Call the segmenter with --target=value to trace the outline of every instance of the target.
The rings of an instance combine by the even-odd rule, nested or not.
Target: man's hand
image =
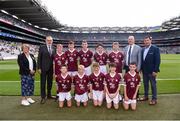
[[[33,70],[31,70],[30,73],[32,75],[34,75],[35,71]]]
[[[41,74],[41,69],[38,69],[39,74]]]
[[[158,75],[156,74],[158,73],[154,72],[153,71],[152,76],[156,77]]]
[[[54,72],[53,77],[56,79],[57,76]]]

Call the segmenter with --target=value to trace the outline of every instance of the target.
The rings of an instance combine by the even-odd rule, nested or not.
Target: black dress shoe
[[[42,98],[40,103],[43,104],[46,102],[45,98]]]
[[[52,96],[47,96],[47,99],[56,99],[56,97]]]
[[[58,102],[59,96],[56,96],[55,101],[56,102]]]

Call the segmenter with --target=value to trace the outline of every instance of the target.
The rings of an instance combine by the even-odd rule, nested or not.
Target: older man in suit
[[[125,61],[124,66],[125,71],[128,72],[129,70],[129,65],[131,62],[135,62],[137,65],[137,70],[135,71],[139,72],[141,68],[141,49],[142,51],[141,47],[135,44],[135,40],[134,36],[130,36],[129,35],[128,40],[129,45],[124,48]]]
[[[47,97],[48,99],[52,99],[53,97],[51,95],[52,84],[53,76],[53,57],[55,53],[55,47],[52,45],[53,41],[52,37],[51,36],[47,36],[45,42],[46,40],[46,45],[42,45],[39,49],[38,59],[37,64],[38,62],[38,70],[40,74],[40,78],[41,82],[40,84],[41,94],[41,104],[44,104],[45,103],[46,95],[46,81],[47,83]]]
[[[160,70],[159,68],[160,66],[160,53],[159,48],[151,44],[152,42],[152,37],[148,36],[147,35],[144,39],[144,43],[145,47],[142,50],[142,71],[143,75],[144,89],[144,99],[142,100],[148,100],[149,83],[149,81],[150,81],[152,93],[152,100],[148,103],[151,105],[155,105],[157,102],[157,92],[156,79],[157,75]]]

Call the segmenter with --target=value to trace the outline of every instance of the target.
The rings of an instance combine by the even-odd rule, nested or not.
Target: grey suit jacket
[[[134,45],[131,55],[130,60],[130,62],[135,62],[137,65],[137,71],[140,71],[141,67],[141,53],[142,55],[141,50],[142,50],[141,47],[135,44]],[[128,52],[129,45],[124,48],[125,61],[124,62],[127,67],[126,61],[127,59],[127,53],[128,55],[127,51]]]

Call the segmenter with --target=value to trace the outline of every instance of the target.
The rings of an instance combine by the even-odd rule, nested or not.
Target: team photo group
[[[125,110],[131,109],[132,110],[136,110],[137,105],[137,101],[149,101],[149,105],[157,105],[157,87],[156,80],[157,76],[160,71],[160,51],[158,47],[152,44],[152,36],[145,36],[143,42],[145,47],[141,47],[135,43],[135,36],[129,36],[127,40],[129,44],[124,48],[120,48],[121,43],[113,42],[111,51],[107,51],[104,47],[102,43],[97,43],[95,51],[88,49],[88,40],[82,40],[82,48],[78,51],[75,45],[75,41],[68,41],[68,49],[65,51],[62,44],[58,44],[54,45],[53,40],[51,36],[47,36],[45,40],[45,45],[40,46],[37,61],[35,57],[30,52],[31,47],[27,44],[22,44],[22,53],[18,57],[19,72],[21,79],[21,94],[22,96],[21,105],[25,106],[29,106],[36,102],[31,98],[34,94],[34,77],[36,72],[40,74],[40,93],[41,97],[40,104],[45,104],[48,99],[54,99],[58,101],[58,106],[61,108],[65,106],[70,107],[72,106],[72,101],[75,100],[77,108],[82,105],[85,107],[88,106],[88,100],[92,99],[94,107],[98,107],[102,106],[103,102],[106,102],[106,106],[109,110],[110,108],[119,109],[121,101]],[[55,80],[57,93],[56,97],[52,96],[51,92],[53,85],[53,80]],[[144,86],[143,96],[139,96],[139,90],[140,86]],[[149,87],[151,87],[152,97],[149,97]]]

